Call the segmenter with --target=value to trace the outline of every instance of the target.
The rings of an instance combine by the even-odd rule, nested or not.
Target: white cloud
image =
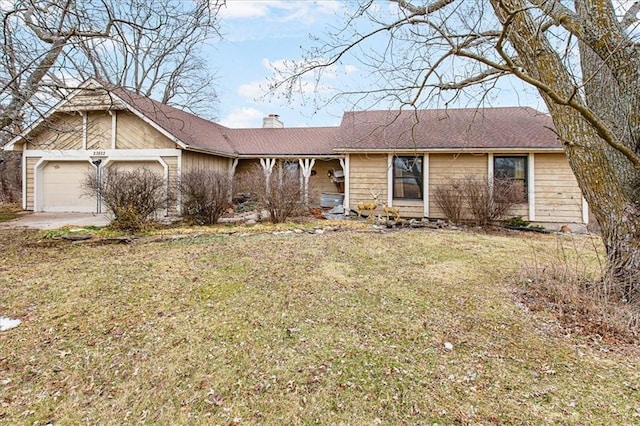
[[[283,22],[290,22],[295,21],[307,24],[315,22],[320,16],[335,13],[345,8],[344,3],[337,0],[327,0],[318,2],[314,2],[307,0],[227,0],[225,5],[221,10],[221,14],[224,19],[238,19],[267,18],[274,21]]]
[[[254,128],[261,127],[262,121],[266,114],[256,108],[246,107],[235,108],[219,121],[219,123],[225,126],[233,128]]]
[[[277,1],[261,1],[239,0],[227,0],[225,5],[221,9],[221,14],[224,19],[239,19],[263,17],[270,13],[270,9],[273,5],[281,2]]]
[[[346,74],[350,74],[358,71],[359,70],[356,66],[352,65],[345,65],[344,68],[344,70]]]
[[[267,85],[266,81],[255,81],[243,84],[238,87],[237,92],[240,96],[244,97],[245,99],[254,101],[262,97],[266,94],[267,90],[266,85]]]

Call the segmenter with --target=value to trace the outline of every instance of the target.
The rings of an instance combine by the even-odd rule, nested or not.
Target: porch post
[[[231,202],[233,198],[233,188],[234,178],[236,171],[237,166],[239,161],[238,158],[235,158],[231,161],[230,165],[228,173],[229,173],[229,188],[228,201]]]
[[[535,155],[532,151],[528,154],[527,171],[527,189],[528,211],[528,221],[536,221],[535,191]]]
[[[267,194],[270,190],[270,177],[272,173],[276,160],[275,158],[261,158],[260,161],[261,166],[262,166],[265,177],[266,184],[266,188]]]
[[[349,210],[350,202],[350,174],[349,176],[350,158],[348,153],[344,158],[339,159],[341,167],[342,167],[344,175],[344,199],[343,203],[345,214],[349,216],[350,208]]]
[[[308,189],[309,179],[311,175],[312,169],[315,164],[315,159],[310,159],[299,159],[300,168],[301,168],[304,181],[303,186],[303,191],[304,197],[303,199],[306,206],[309,200],[309,191]]]

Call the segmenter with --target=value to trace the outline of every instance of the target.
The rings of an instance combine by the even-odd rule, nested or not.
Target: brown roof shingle
[[[556,149],[562,147],[553,131],[553,124],[550,117],[529,107],[501,107],[501,108],[467,109],[451,109],[388,111],[362,111],[345,113],[339,129],[336,146],[336,151],[364,150],[383,151],[445,149]]]
[[[121,88],[112,88],[112,92],[124,101],[132,106],[150,120],[189,147],[201,149],[231,156],[236,153],[226,133],[231,129],[189,113]]]
[[[308,128],[266,128],[244,129],[228,129],[232,144],[241,155],[285,156],[290,155],[336,155],[335,150],[337,127],[310,127]]]
[[[554,149],[562,148],[553,130],[553,123],[550,116],[529,107],[509,107],[469,109],[393,110],[346,112],[339,127],[275,128],[257,128],[235,129],[226,127],[120,88],[112,88],[113,92],[190,148],[198,149],[230,156],[308,156],[334,155],[340,152],[359,151],[433,150]]]

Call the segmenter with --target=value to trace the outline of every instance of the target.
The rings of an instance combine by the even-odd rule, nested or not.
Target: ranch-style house
[[[7,144],[4,150],[22,151],[23,209],[35,211],[97,212],[101,204],[83,194],[82,182],[89,171],[99,168],[103,171],[115,166],[125,169],[144,167],[161,173],[168,182],[195,168],[209,168],[237,175],[258,164],[268,173],[279,162],[293,163],[300,173],[306,201],[309,205],[328,207],[340,202],[347,211],[355,210],[360,202],[370,201],[374,191],[389,206],[398,207],[406,218],[444,218],[434,198],[434,189],[454,178],[473,175],[490,180],[495,176],[507,177],[522,186],[524,195],[511,214],[535,223],[558,225],[589,222],[588,208],[553,130],[553,123],[548,115],[527,107],[505,107],[501,108],[346,112],[338,127],[286,128],[275,113],[265,117],[261,128],[229,128],[119,88],[112,88],[90,79]]]

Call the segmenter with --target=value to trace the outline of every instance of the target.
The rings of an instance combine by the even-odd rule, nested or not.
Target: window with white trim
[[[400,199],[410,199],[423,200],[423,156],[393,156],[393,198]]]
[[[517,202],[526,203],[528,200],[527,174],[528,156],[494,156],[494,188],[505,188],[508,183],[512,188],[511,193],[517,197]]]

